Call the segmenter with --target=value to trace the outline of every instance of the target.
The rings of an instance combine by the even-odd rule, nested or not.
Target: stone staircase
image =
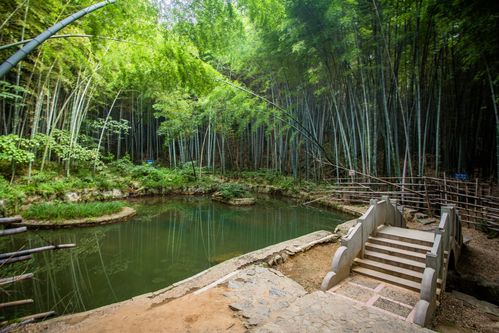
[[[420,292],[423,275],[426,265],[426,253],[432,250],[434,234],[429,232],[420,231],[388,226],[380,226],[375,233],[369,237],[364,246],[363,256],[354,259],[353,272],[409,289],[415,291]]]
[[[336,251],[332,259],[331,269],[325,276],[321,285],[321,290],[326,291],[338,285],[353,272],[355,276],[362,275],[419,293],[419,299],[415,305],[413,315],[409,316],[413,322],[421,326],[428,326],[439,303],[441,291],[445,288],[449,259],[454,266],[459,257],[463,240],[460,220],[454,206],[442,206],[438,227],[431,227],[431,231],[416,230],[405,228],[405,223],[402,217],[401,209],[387,197],[383,197],[381,201],[373,199],[369,208],[356,222],[341,239],[341,245]]]

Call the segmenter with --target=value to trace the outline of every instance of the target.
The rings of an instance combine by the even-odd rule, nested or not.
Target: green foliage
[[[100,153],[95,149],[89,149],[84,147],[78,143],[74,141],[73,136],[67,131],[58,130],[54,130],[53,135],[50,139],[50,148],[64,161],[71,160],[80,162],[93,163],[100,161]]]
[[[186,176],[174,170],[163,168],[156,168],[152,166],[148,165],[140,165],[142,166],[137,166],[133,169],[131,174],[132,178],[140,180],[141,184],[147,189],[153,189],[166,190],[178,188],[181,188],[188,182]]]
[[[230,184],[223,184],[219,186],[218,192],[222,197],[226,199],[243,198],[251,197],[251,194],[246,190],[244,186],[237,184],[232,183]]]
[[[102,118],[98,118],[94,120],[89,120],[87,124],[90,128],[90,129],[94,130],[101,131],[105,125],[107,133],[116,134],[120,133],[126,135],[130,128],[129,121],[125,119],[118,120],[114,120],[110,117],[106,124],[106,119]]]
[[[31,205],[26,211],[22,212],[22,215],[24,219],[59,221],[64,220],[96,217],[113,214],[119,212],[126,205],[122,202],[93,202],[89,203],[44,203]]]
[[[0,160],[11,162],[19,164],[26,164],[34,160],[35,156],[29,149],[38,144],[31,140],[25,139],[13,134],[0,136]]]
[[[23,190],[16,186],[10,184],[0,175],[0,201],[3,201],[0,205],[0,216],[4,215],[8,215],[11,211],[16,211],[17,209],[22,203],[25,198],[25,194]]]

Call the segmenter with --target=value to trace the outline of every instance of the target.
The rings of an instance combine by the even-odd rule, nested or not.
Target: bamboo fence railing
[[[334,198],[341,201],[357,204],[368,204],[372,198],[387,195],[391,198],[398,200],[401,205],[426,212],[430,216],[438,214],[441,205],[455,204],[462,222],[477,228],[499,231],[499,190],[497,184],[486,182],[481,182],[477,179],[473,182],[448,179],[444,174],[444,178],[426,177],[409,177],[403,178],[391,177],[371,179],[363,177],[354,177],[333,179],[333,188],[329,191]]]

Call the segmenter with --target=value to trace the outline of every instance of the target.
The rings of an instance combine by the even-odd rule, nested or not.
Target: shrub
[[[251,195],[242,185],[236,184],[224,184],[219,187],[219,193],[222,197],[227,199],[240,198],[251,197]]]

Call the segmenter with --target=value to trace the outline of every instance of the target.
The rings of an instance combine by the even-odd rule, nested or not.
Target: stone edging
[[[92,217],[80,219],[66,220],[60,223],[48,221],[26,220],[21,223],[17,223],[11,224],[14,226],[25,226],[29,229],[56,229],[60,228],[83,227],[88,227],[107,224],[115,223],[124,221],[136,214],[135,209],[128,207],[123,207],[121,211],[114,214],[97,217]]]

